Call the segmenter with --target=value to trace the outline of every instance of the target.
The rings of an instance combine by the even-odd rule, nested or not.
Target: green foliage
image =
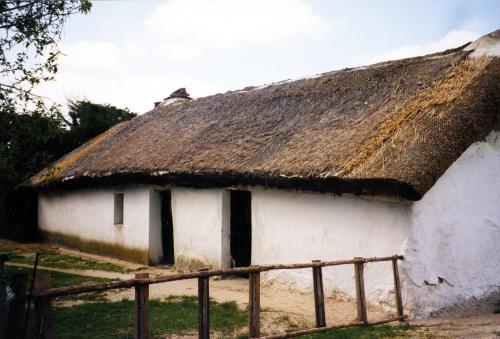
[[[0,167],[2,170],[0,176],[2,181],[19,183],[29,178],[32,174],[37,172],[41,166],[44,166],[62,155],[67,149],[66,142],[67,136],[67,131],[63,128],[62,123],[57,116],[35,112],[31,114],[17,114],[13,112],[5,111],[0,111],[0,120],[3,124],[0,131]]]
[[[120,109],[114,106],[108,105],[100,105],[85,100],[83,101],[69,102],[69,115],[72,122],[66,121],[70,128],[71,134],[71,140],[77,147],[97,135],[105,131],[116,124],[130,119],[136,116],[136,114],[132,113],[127,109]]]
[[[57,63],[60,52],[57,45],[65,22],[69,16],[75,13],[88,13],[91,8],[91,0],[41,0],[37,1],[19,0],[1,0],[0,5],[0,70],[2,74],[0,85],[0,111],[14,107],[26,109],[35,107],[39,109],[44,106],[43,99],[32,93],[33,87],[44,81],[51,80],[53,75],[57,72]]]

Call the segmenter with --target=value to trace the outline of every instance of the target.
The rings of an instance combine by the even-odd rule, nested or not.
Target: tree
[[[28,187],[20,185],[41,168],[63,155],[67,144],[67,133],[57,116],[35,112],[31,114],[18,114],[12,111],[0,111],[0,235],[18,238],[36,237],[36,214],[37,202],[35,192]]]
[[[71,134],[70,140],[71,140],[73,147],[79,146],[90,139],[105,131],[117,123],[130,119],[136,116],[136,114],[131,112],[127,109],[120,109],[114,106],[108,105],[102,105],[83,100],[84,101],[69,102],[69,116],[72,121],[64,120],[70,129],[69,133]]]
[[[69,15],[80,12],[87,13],[91,10],[91,0],[0,0],[0,110],[8,109],[15,105],[17,110],[41,109],[44,105],[42,98],[33,93],[34,86],[44,81],[51,80],[57,71],[57,63],[60,52],[57,44],[60,39],[64,23]]]
[[[57,63],[60,53],[58,46],[64,24],[68,17],[75,13],[88,13],[91,8],[91,0],[0,0],[0,233],[12,235],[12,230],[18,234],[27,235],[33,230],[33,224],[36,220],[36,196],[33,191],[25,190],[20,184],[36,171],[60,155],[62,142],[66,136],[62,124],[61,116],[56,105],[47,108],[45,99],[33,93],[34,87],[44,81],[51,80],[57,71]],[[24,232],[18,232],[24,227]]]
[[[36,111],[29,114],[18,114],[13,110],[0,110],[0,235],[17,238],[36,237],[36,194],[22,183],[26,181],[40,170],[72,150],[116,124],[137,116],[126,109],[120,109],[110,105],[101,105],[86,101],[69,102],[69,112],[70,120],[51,113],[40,113]]]
[[[64,23],[72,13],[89,13],[91,6],[90,0],[0,0],[0,235],[20,238],[32,238],[36,236],[36,212],[37,206],[36,193],[28,187],[22,184],[44,167],[75,148],[119,122],[130,119],[136,115],[127,109],[119,109],[110,105],[100,105],[85,101],[69,102],[69,121],[60,112],[58,106],[47,107],[46,100],[33,92],[34,87],[42,82],[51,80],[57,71],[57,63],[60,52],[57,44],[60,39]]]

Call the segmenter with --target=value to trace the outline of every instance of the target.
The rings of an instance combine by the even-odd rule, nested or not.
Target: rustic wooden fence
[[[196,272],[185,273],[167,276],[149,277],[148,273],[137,273],[135,279],[103,283],[97,283],[57,288],[50,288],[50,276],[46,274],[40,274],[36,280],[34,296],[37,321],[37,330],[41,334],[41,338],[52,338],[52,299],[57,297],[122,288],[135,288],[134,338],[144,339],[149,337],[148,315],[149,285],[154,284],[189,279],[198,279],[198,306],[199,338],[209,338],[210,321],[209,316],[209,278],[213,276],[231,275],[238,273],[245,273],[249,275],[249,301],[248,305],[249,323],[249,337],[254,338],[289,338],[309,334],[350,327],[376,325],[403,320],[408,317],[403,313],[400,282],[398,270],[398,260],[404,259],[400,254],[388,257],[372,258],[357,257],[349,260],[329,261],[323,261],[315,260],[310,263],[254,266],[239,268],[214,270],[202,269]],[[260,336],[260,273],[273,270],[303,269],[312,268],[313,280],[316,327],[309,329],[268,336]],[[322,272],[322,267],[337,266],[339,265],[354,265],[354,270],[357,306],[357,321],[352,323],[337,325],[326,325]],[[364,263],[392,261],[395,300],[397,316],[380,321],[374,322],[368,322],[364,278]]]

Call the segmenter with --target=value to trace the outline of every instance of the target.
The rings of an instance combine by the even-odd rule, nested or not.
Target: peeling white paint
[[[493,132],[482,142],[478,142],[470,146],[425,195],[421,200],[414,203],[412,210],[412,223],[404,262],[405,270],[405,285],[414,313],[418,315],[425,315],[436,310],[474,297],[481,298],[497,290],[500,286],[500,132]]]

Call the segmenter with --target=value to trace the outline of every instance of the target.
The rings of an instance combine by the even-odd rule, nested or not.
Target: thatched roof
[[[468,57],[472,51],[463,47],[432,55],[376,64],[371,66],[325,73],[311,78],[283,82],[163,105],[128,122],[118,125],[69,154],[33,178],[33,184],[40,187],[113,184],[129,182],[162,184],[169,183],[204,187],[240,185],[256,185],[342,193],[395,195],[418,200],[471,143],[481,140],[491,131],[500,111],[500,58],[495,56]],[[500,41],[500,31],[493,33],[494,41]]]

